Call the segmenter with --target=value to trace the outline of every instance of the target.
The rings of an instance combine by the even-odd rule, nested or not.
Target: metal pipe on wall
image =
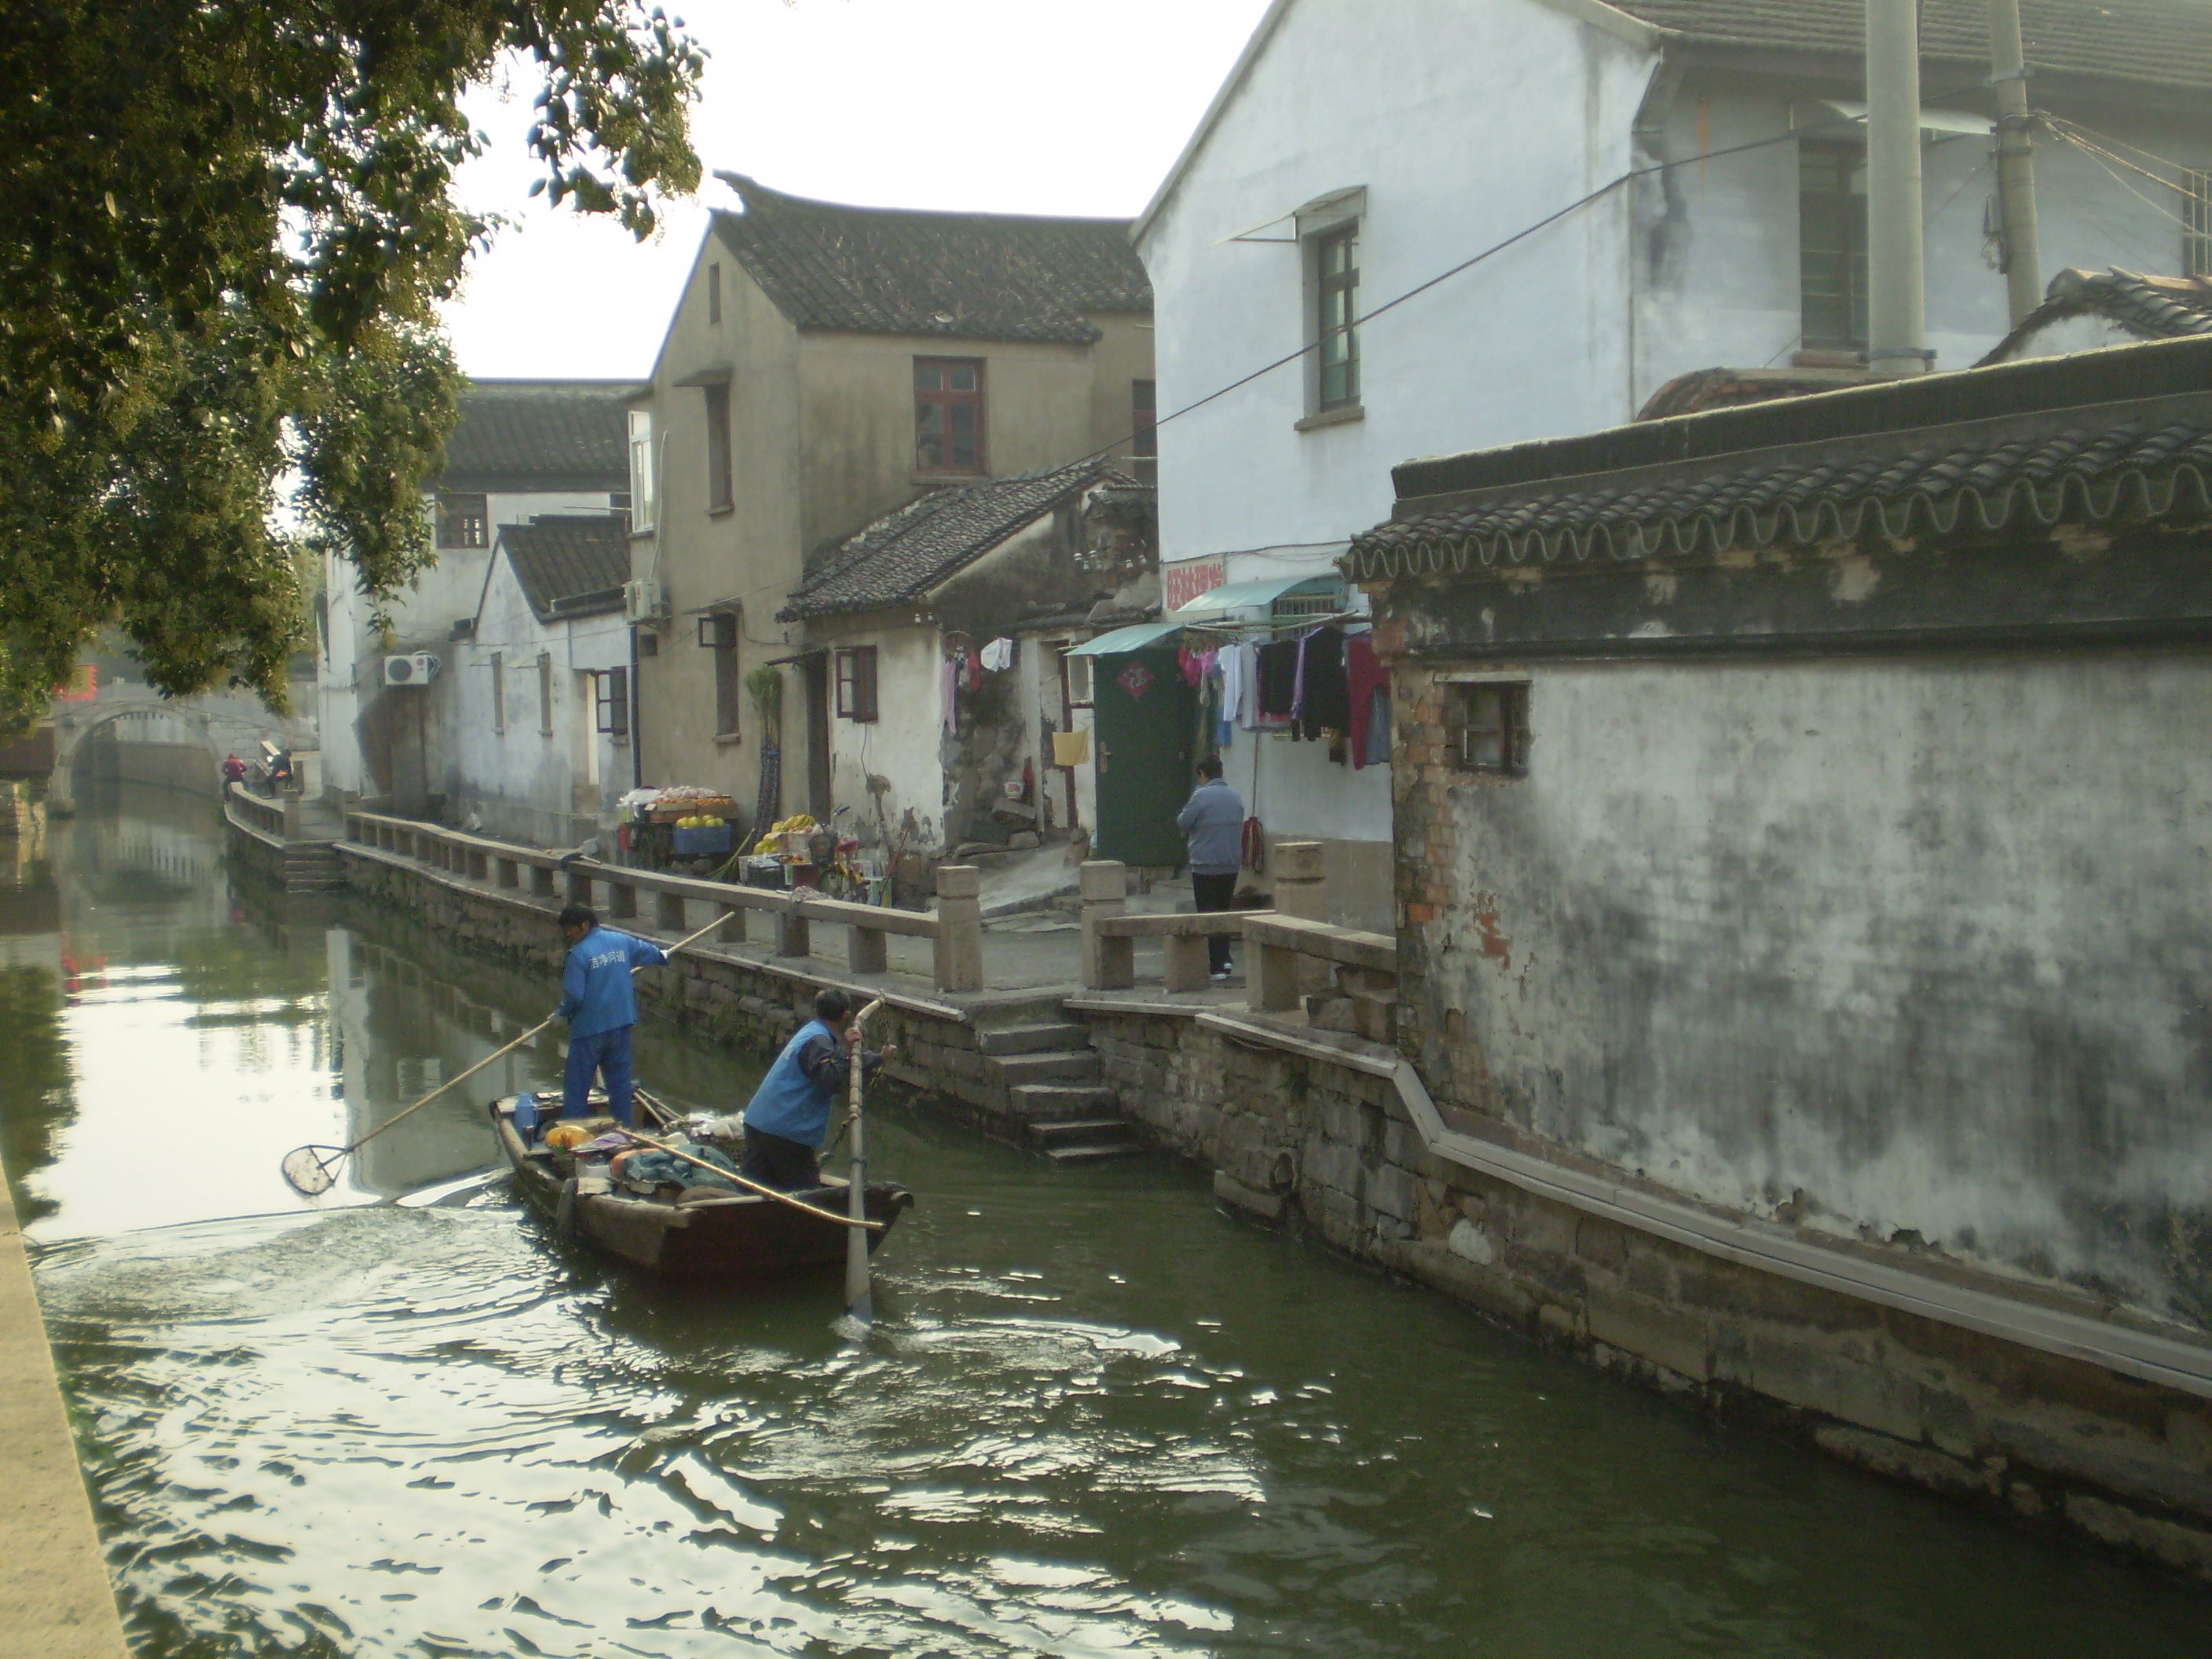
[[[2010,321],[2016,327],[2044,299],[2040,270],[2039,232],[2034,191],[2029,108],[2018,0],[1989,0],[1993,88],[1996,111],[1996,162],[1999,203],[2002,223],[2002,268],[2007,278]]]
[[[1917,0],[1867,0],[1866,84],[1868,125],[1869,368],[1877,377],[1903,377],[1926,372],[1925,316],[1920,88]]]

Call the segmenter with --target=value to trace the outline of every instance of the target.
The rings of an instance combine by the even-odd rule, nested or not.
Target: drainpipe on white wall
[[[1876,378],[1897,378],[1925,373],[1930,357],[1926,349],[1917,0],[1867,0],[1866,86],[1868,109],[1869,368]]]

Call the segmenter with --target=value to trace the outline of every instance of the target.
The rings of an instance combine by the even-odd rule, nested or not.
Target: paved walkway
[[[0,1484],[0,1659],[128,1659],[126,1645],[4,1170],[0,1170],[0,1448],[5,1448],[9,1478]]]

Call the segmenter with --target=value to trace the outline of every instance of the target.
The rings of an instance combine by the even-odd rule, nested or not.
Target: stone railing
[[[1275,905],[1274,910],[1158,914],[1129,914],[1127,866],[1114,860],[1089,860],[1080,869],[1083,982],[1087,990],[1127,989],[1134,986],[1134,943],[1140,938],[1158,938],[1164,945],[1164,988],[1173,994],[1201,990],[1208,984],[1208,941],[1224,934],[1244,942],[1249,1005],[1255,1012],[1283,1012],[1304,1006],[1314,1025],[1389,1042],[1396,990],[1396,945],[1389,936],[1328,924],[1322,848],[1317,842],[1282,842],[1273,848]]]
[[[915,912],[633,869],[524,848],[412,820],[354,810],[345,814],[348,842],[416,860],[453,875],[501,889],[592,906],[610,921],[634,921],[647,910],[656,927],[681,935],[708,922],[719,907],[725,924],[714,937],[722,943],[744,944],[754,938],[757,918],[762,938],[779,957],[805,957],[813,954],[812,926],[817,923],[848,929],[847,965],[855,975],[887,972],[889,937],[895,934],[933,940],[933,982],[939,991],[972,992],[982,989],[980,874],[973,866],[939,866],[937,909]]]
[[[226,803],[240,822],[270,836],[281,839],[287,836],[288,815],[283,802],[252,793],[241,782],[225,785]]]

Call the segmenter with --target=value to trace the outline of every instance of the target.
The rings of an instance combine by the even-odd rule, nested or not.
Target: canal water
[[[343,1142],[546,1012],[553,988],[439,951],[386,916],[286,903],[225,871],[212,810],[175,797],[100,799],[0,874],[0,1122],[132,1639],[141,1655],[1133,1655],[1866,1656],[2203,1656],[2212,1599],[2182,1584],[1876,1480],[1588,1372],[1422,1293],[1217,1212],[1200,1175],[1160,1161],[1069,1172],[896,1106],[875,1119],[881,1170],[921,1195],[879,1258],[878,1323],[858,1345],[838,1334],[834,1282],[734,1301],[645,1282],[564,1250],[497,1185],[465,1182],[492,1158],[479,1091],[421,1114],[354,1162],[352,1183],[312,1206],[282,1186],[276,1160],[303,1140]],[[689,1104],[738,1104],[751,1063],[653,1032],[640,1045],[650,1079]],[[524,1053],[501,1085],[550,1081],[556,1055]]]

